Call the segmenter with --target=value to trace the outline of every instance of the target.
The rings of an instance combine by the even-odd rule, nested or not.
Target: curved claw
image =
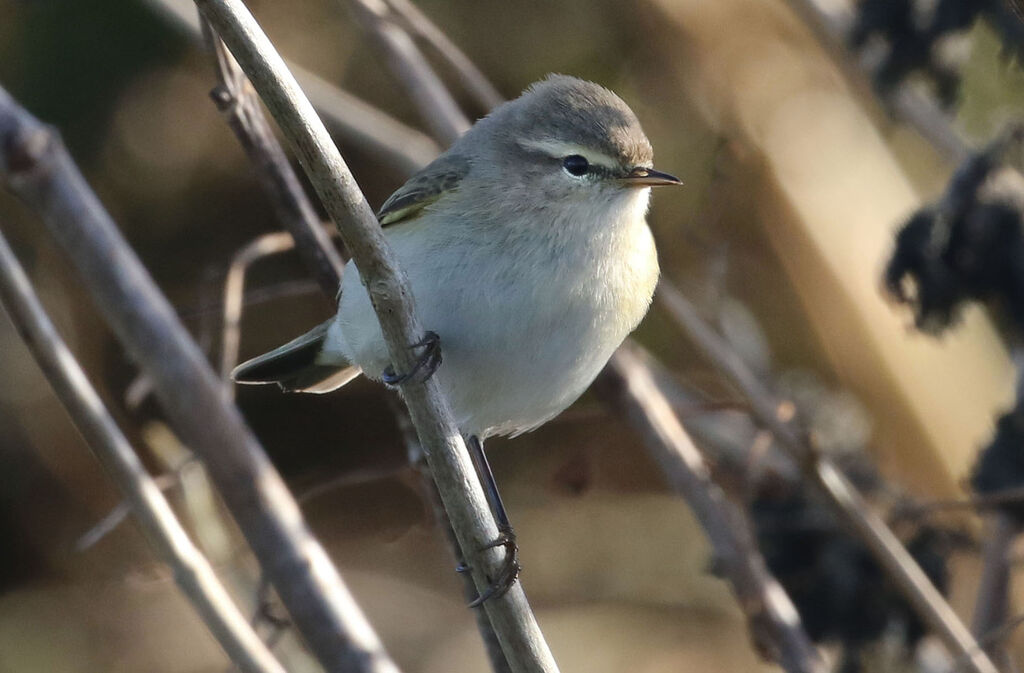
[[[501,570],[498,575],[491,583],[478,597],[468,604],[471,609],[481,606],[485,601],[502,596],[515,584],[522,569],[519,560],[518,547],[514,531],[510,526],[501,530],[498,538],[481,549],[481,551],[502,546],[505,550],[505,558]],[[461,573],[471,569],[464,563],[460,563],[456,570]]]
[[[423,381],[428,380],[436,371],[442,361],[439,335],[432,331],[427,331],[421,340],[411,345],[412,349],[423,348],[422,352],[417,359],[412,369],[408,372],[401,374],[395,372],[393,366],[389,365],[381,375],[381,381],[390,386],[398,386],[418,376]]]

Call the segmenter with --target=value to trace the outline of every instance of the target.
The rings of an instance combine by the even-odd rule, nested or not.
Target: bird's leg
[[[394,371],[394,367],[390,365],[382,372],[381,381],[390,386],[396,386],[406,382],[419,375],[423,382],[431,377],[440,365],[442,360],[440,338],[434,331],[427,331],[421,340],[411,345],[412,349],[423,349],[411,370],[402,374],[398,374]]]
[[[469,604],[469,607],[478,607],[490,598],[503,596],[516,581],[521,570],[515,533],[510,523],[490,466],[483,448],[482,440],[475,436],[469,436],[467,440],[467,446],[476,469],[481,479],[490,506],[498,524],[499,534],[498,538],[484,546],[480,551],[498,547],[505,548],[505,558],[501,570],[496,578],[491,578],[491,585]],[[467,572],[470,568],[463,562],[455,569],[459,572]]]

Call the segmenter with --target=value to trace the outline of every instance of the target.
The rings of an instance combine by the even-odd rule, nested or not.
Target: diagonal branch
[[[204,20],[202,24],[204,39],[212,59],[219,85],[211,92],[211,96],[239,141],[255,169],[258,178],[270,200],[278,219],[291,234],[299,254],[306,266],[328,297],[335,297],[339,288],[344,264],[328,235],[321,226],[319,218],[261,110],[259,100],[235,60]]]
[[[50,320],[7,241],[0,234],[0,299],[60,400],[89,446],[125,495],[139,525],[159,557],[173,569],[176,582],[233,662],[246,673],[285,673],[284,669],[254,631],[217,577],[208,561],[192,543],[155,481],[147,472]]]
[[[382,163],[397,167],[404,175],[411,175],[429,163],[440,151],[438,145],[425,134],[404,124],[378,108],[343,90],[316,74],[293,63],[289,63],[290,68],[313,103],[333,132],[371,156],[380,157]],[[202,39],[200,25],[192,0],[145,0],[149,5],[197,43]]]
[[[738,602],[748,619],[751,633],[760,652],[791,673],[824,673],[827,669],[804,630],[795,607],[786,593],[767,569],[745,515],[711,479],[709,468],[675,414],[668,400],[660,389],[651,370],[639,356],[637,346],[625,345],[618,349],[599,379],[599,384],[609,405],[620,410],[640,433],[674,489],[686,500],[712,545],[716,564],[730,583]]]
[[[196,0],[201,12],[224,40],[283,131],[355,260],[374,305],[395,371],[412,371],[415,358],[410,345],[421,341],[424,330],[416,317],[407,279],[396,264],[373,213],[319,118],[286,66],[240,0]],[[479,592],[490,585],[489,577],[500,577],[504,551],[485,547],[498,537],[498,529],[473,466],[436,379],[409,381],[401,389],[465,558],[470,562]],[[526,599],[520,582],[503,595],[484,604],[513,671],[553,671],[558,670]]]
[[[445,146],[450,145],[469,128],[470,124],[440,79],[430,66],[407,32],[389,18],[391,12],[383,0],[348,0],[354,15],[386,58],[391,69],[413,101],[433,137]]]
[[[701,319],[695,307],[674,287],[662,279],[657,294],[659,302],[714,366],[747,397],[753,416],[775,436],[776,441],[800,464],[806,476],[821,489],[840,515],[854,530],[920,616],[943,640],[948,648],[958,656],[962,656],[974,673],[997,673],[997,669],[962,622],[887,525],[874,513],[838,467],[828,458],[819,455],[812,444],[779,418],[777,402],[757,377],[728,345]]]
[[[433,47],[456,72],[466,90],[472,95],[483,110],[489,110],[505,100],[487,78],[455,43],[410,0],[385,0],[394,15],[395,20],[400,22],[408,31],[424,40]]]
[[[202,458],[227,505],[312,650],[329,672],[394,673],[398,670],[385,651],[322,547],[309,531],[292,496],[236,408],[227,401],[210,366],[82,176],[54,132],[29,115],[0,88],[0,180],[40,214],[51,233],[72,260],[81,279],[121,342],[152,380],[157,397],[177,433]]]

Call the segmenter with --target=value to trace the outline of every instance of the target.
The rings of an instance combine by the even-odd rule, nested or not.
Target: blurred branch
[[[779,405],[772,395],[727,343],[714,332],[700,317],[696,309],[682,294],[663,279],[659,285],[657,297],[661,304],[711,363],[747,397],[754,417],[775,436],[776,441],[796,460],[810,481],[818,486],[844,519],[855,531],[925,623],[936,632],[955,655],[963,656],[974,673],[996,673],[997,669],[981,649],[969,631],[886,524],[875,514],[842,472],[829,458],[818,455],[814,446],[778,416]]]
[[[458,75],[461,83],[483,110],[489,110],[503,102],[503,97],[485,76],[456,44],[441,30],[410,0],[384,0],[393,14],[392,19],[408,31],[424,40],[434,48]]]
[[[1010,557],[1013,544],[1020,531],[1020,527],[1010,514],[998,513],[991,518],[992,530],[984,543],[982,572],[975,604],[975,610],[972,622],[972,631],[977,638],[981,639],[988,634],[1001,628],[1006,622],[1009,611],[1011,577],[1010,570]],[[993,659],[1002,663],[1002,669],[1007,670],[1008,654],[1000,642],[996,641],[986,645],[986,650]]]
[[[893,91],[887,102],[899,118],[912,126],[943,155],[956,163],[964,159],[970,154],[970,144],[954,126],[952,118],[933,99],[922,94],[907,82],[902,82]],[[854,20],[849,5],[844,2],[821,0],[788,0],[792,9],[807,22],[825,49],[831,53],[858,89],[870,90],[869,75],[846,48]]]
[[[471,125],[446,88],[405,30],[389,18],[389,9],[383,0],[346,0],[350,6],[354,15],[378,48],[386,57],[390,68],[412,100],[435,140],[446,146],[453,144]]]
[[[132,514],[132,505],[128,501],[122,500],[105,516],[76,541],[75,550],[81,552],[88,550],[113,531]],[[174,487],[178,481],[172,476],[167,474],[152,478],[153,482],[162,493]]]
[[[10,317],[81,434],[127,498],[131,509],[154,550],[173,569],[176,582],[233,662],[248,673],[284,673],[284,669],[252,629],[219,580],[207,560],[192,544],[154,479],[150,477],[47,315],[7,241],[0,234],[0,297]],[[10,131],[8,100],[0,90],[0,139],[17,139],[4,131]],[[12,155],[4,157],[9,167]]]
[[[246,245],[233,256],[224,284],[220,374],[226,394],[233,398],[235,387],[230,375],[234,367],[238,364],[241,333],[240,328],[245,295],[244,290],[246,274],[250,265],[256,261],[270,255],[291,250],[296,246],[291,234],[287,232],[273,232],[259,237]],[[327,296],[333,299],[337,295],[339,287],[335,287],[333,291],[327,292]]]
[[[750,448],[757,442],[759,433],[767,434],[755,424],[746,410],[714,409],[695,414],[683,414],[682,409],[700,409],[706,406],[698,396],[681,385],[672,374],[635,341],[628,339],[625,343],[632,356],[650,372],[661,394],[668,399],[688,433],[694,437],[717,469],[726,469],[743,480],[748,487],[756,488],[758,484],[770,482],[776,490],[793,490],[802,482],[802,476],[796,463],[773,440],[755,457]]]
[[[328,671],[363,671],[381,673],[397,671],[325,552],[307,528],[298,507],[236,408],[227,401],[209,365],[68,155],[55,132],[36,121],[0,89],[0,179],[40,215],[78,270],[79,276],[122,343],[151,378],[160,403],[181,438],[202,458],[221,494],[264,569],[268,573],[297,626]]]
[[[402,123],[383,111],[348,93],[314,73],[290,62],[289,67],[314,105],[334,132],[346,141],[371,156],[379,157],[383,164],[395,166],[405,175],[411,175],[433,160],[440,151],[438,145],[426,135]],[[197,42],[202,38],[200,26],[192,0],[146,0],[153,8],[172,22],[187,35]]]
[[[783,589],[767,570],[745,515],[711,479],[710,472],[702,457],[676,416],[668,400],[659,388],[649,368],[637,355],[636,346],[625,345],[617,350],[602,373],[598,384],[609,405],[628,418],[640,433],[674,489],[685,499],[703,528],[714,550],[715,566],[731,584],[738,602],[748,619],[753,639],[761,652],[790,672],[824,673],[827,669],[803,628],[796,609]]]
[[[250,160],[279,220],[290,233],[299,254],[308,270],[329,297],[337,296],[344,264],[332,241],[321,226],[320,220],[264,116],[258,98],[232,56],[207,23],[202,21],[202,30],[219,84],[210,94],[238,139]]]
[[[395,371],[412,371],[417,357],[409,345],[419,342],[425,332],[415,314],[407,280],[396,264],[373,213],[321,122],[286,66],[244,6],[237,0],[197,0],[197,5],[230,48],[292,146],[357,265],[374,305]],[[413,378],[400,386],[465,558],[472,567],[478,591],[486,591],[492,577],[499,577],[505,552],[486,546],[498,537],[498,529],[466,448],[436,379],[421,381]],[[486,601],[484,605],[513,671],[553,671],[558,670],[526,599],[521,583],[515,584],[505,595]]]

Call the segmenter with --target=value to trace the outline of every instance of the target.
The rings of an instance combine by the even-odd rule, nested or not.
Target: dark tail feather
[[[232,379],[239,384],[260,384],[277,383],[284,391],[295,392],[325,393],[337,389],[360,374],[360,369],[346,362],[328,363],[318,360],[331,321],[327,321],[309,332],[286,344],[241,364],[232,371]]]

